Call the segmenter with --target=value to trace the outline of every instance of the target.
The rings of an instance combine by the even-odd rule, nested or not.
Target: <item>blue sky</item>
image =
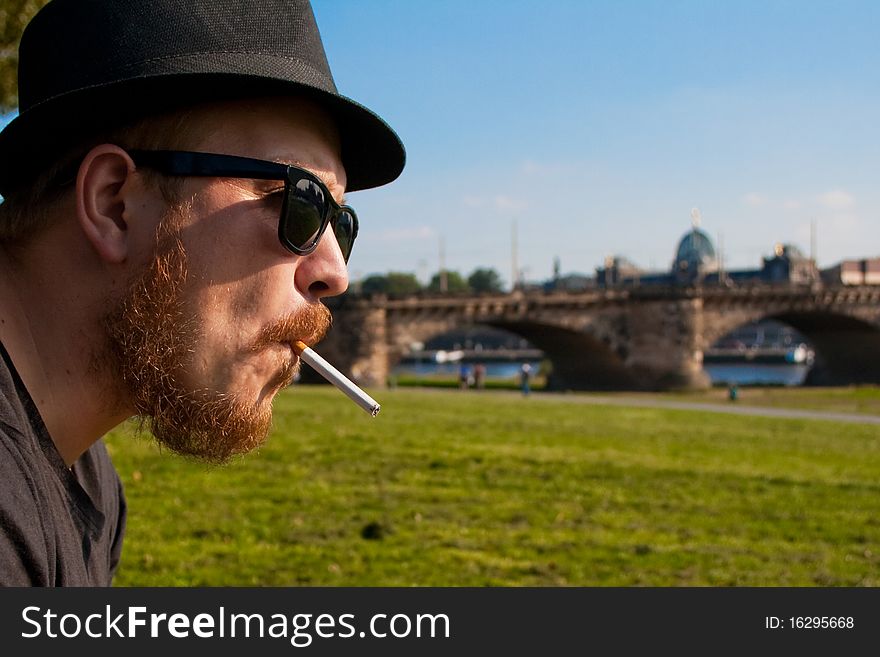
[[[349,264],[354,278],[388,270],[411,271],[425,277],[439,268],[439,242],[444,242],[447,267],[466,274],[478,266],[491,266],[510,279],[512,225],[517,225],[519,266],[530,280],[550,277],[555,256],[560,258],[563,272],[591,272],[610,254],[622,254],[644,268],[668,268],[678,239],[690,226],[691,208],[700,208],[703,229],[721,246],[727,267],[754,268],[777,242],[791,242],[809,252],[811,222],[816,224],[818,262],[824,267],[847,257],[880,256],[880,51],[876,40],[880,2],[540,1],[440,0],[312,0],[339,90],[377,111],[397,129],[408,149],[408,165],[400,180],[386,187],[349,195],[362,220],[361,237]]]

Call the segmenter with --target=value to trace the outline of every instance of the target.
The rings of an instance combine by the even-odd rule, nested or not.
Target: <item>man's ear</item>
[[[131,179],[135,166],[129,155],[120,147],[110,144],[102,144],[89,151],[80,164],[76,182],[76,206],[77,220],[87,238],[99,256],[108,263],[120,263],[125,261],[129,250],[129,227],[127,222],[126,203],[133,204]]]

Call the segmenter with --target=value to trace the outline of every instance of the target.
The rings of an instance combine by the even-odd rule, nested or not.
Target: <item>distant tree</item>
[[[418,293],[423,289],[415,274],[403,272],[389,272],[387,276],[388,284],[388,294],[395,296],[404,296]]]
[[[451,271],[446,271],[447,292],[456,293],[467,292],[471,290],[468,283],[459,272]],[[437,272],[432,278],[427,288],[433,292],[441,292],[441,273]]]
[[[16,108],[18,104],[17,88],[18,46],[24,28],[41,7],[47,4],[48,0],[3,0],[0,4],[0,113],[4,114]]]
[[[417,293],[423,288],[414,273],[390,272],[386,274],[376,274],[369,276],[362,281],[361,286],[361,292],[364,294],[386,294],[390,296],[405,296]]]
[[[471,273],[467,280],[469,287],[475,292],[498,292],[502,291],[502,281],[500,276],[496,270],[488,268],[478,268]]]
[[[386,275],[378,274],[372,274],[363,279],[359,285],[360,292],[365,295],[380,294],[386,294],[388,287],[388,280]]]

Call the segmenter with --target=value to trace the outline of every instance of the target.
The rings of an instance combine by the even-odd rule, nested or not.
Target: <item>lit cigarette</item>
[[[380,412],[380,405],[371,397],[303,342],[297,340],[294,344],[295,350],[302,360],[308,364],[328,381],[334,385],[368,413],[374,417]]]

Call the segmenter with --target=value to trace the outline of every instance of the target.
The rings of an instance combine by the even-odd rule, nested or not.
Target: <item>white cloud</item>
[[[801,209],[802,205],[801,201],[794,199],[791,199],[784,201],[782,205],[783,209],[788,210],[794,210]]]
[[[528,175],[535,174],[541,174],[547,172],[547,167],[535,161],[531,160],[526,160],[521,163],[521,172]]]
[[[493,200],[495,209],[506,211],[518,211],[526,208],[527,204],[524,200],[514,198],[502,195],[498,195]]]
[[[850,194],[843,190],[837,189],[825,193],[819,196],[818,200],[821,205],[827,208],[835,210],[842,210],[850,208],[855,205],[855,198]]]
[[[586,171],[585,166],[583,162],[555,161],[543,162],[527,159],[519,162],[519,172],[521,175],[537,177],[564,177],[573,174],[582,173]]]
[[[462,202],[466,207],[476,209],[485,209],[503,212],[517,212],[526,208],[528,204],[524,200],[501,194],[492,197],[486,196],[467,196],[462,198]]]
[[[764,206],[767,202],[767,198],[760,194],[753,192],[746,194],[743,198],[743,202],[747,205],[755,207]]]

